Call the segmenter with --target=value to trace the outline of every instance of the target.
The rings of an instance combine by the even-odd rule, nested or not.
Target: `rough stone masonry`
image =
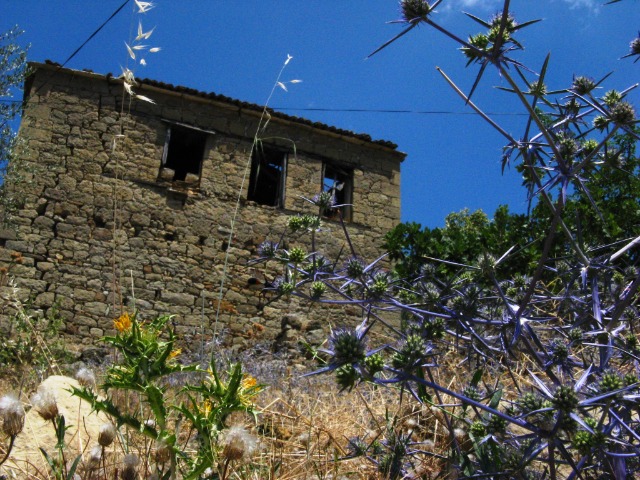
[[[25,86],[26,104],[19,133],[20,166],[26,172],[24,180],[7,186],[22,200],[9,228],[0,232],[0,326],[8,333],[16,297],[42,313],[54,308],[64,321],[64,333],[77,344],[89,345],[113,330],[113,320],[124,310],[138,310],[143,318],[171,313],[179,336],[193,345],[216,334],[221,342],[236,348],[258,343],[292,346],[302,334],[311,343],[321,342],[329,328],[357,318],[358,309],[321,305],[282,298],[272,303],[260,287],[262,281],[271,281],[278,274],[249,264],[263,240],[279,241],[290,216],[316,211],[306,199],[329,188],[352,206],[343,208],[349,234],[358,255],[373,261],[380,253],[381,237],[400,220],[400,165],[405,156],[393,144],[269,110],[267,126],[257,135],[260,141],[252,148],[263,108],[218,95],[148,80],[139,81],[138,92],[153,99],[155,104],[125,98],[121,79],[85,71],[76,71],[48,64],[32,64],[33,72]],[[330,258],[350,255],[340,222],[327,217],[317,238],[318,250]],[[228,261],[222,302],[218,298],[227,253]],[[229,241],[236,202],[241,202],[232,237]]]

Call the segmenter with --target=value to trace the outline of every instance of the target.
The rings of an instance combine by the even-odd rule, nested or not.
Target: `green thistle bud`
[[[477,388],[473,386],[468,386],[463,389],[463,395],[474,401],[478,401],[481,399],[481,395]]]
[[[572,83],[571,90],[572,90],[579,95],[586,95],[590,93],[596,87],[596,83],[592,78],[584,76],[579,76],[574,78],[573,85]]]
[[[609,121],[606,117],[602,116],[596,116],[593,121],[594,128],[599,129],[597,130],[602,131],[607,128]]]
[[[607,106],[611,108],[612,107],[616,104],[621,101],[622,97],[620,93],[618,91],[614,90],[610,90],[604,95],[602,99],[603,101]]]
[[[579,451],[583,455],[588,454],[591,449],[593,441],[593,435],[587,431],[581,430],[574,434],[572,445],[575,449]]]
[[[497,263],[497,259],[492,255],[488,253],[484,253],[477,259],[477,265],[480,270],[485,277],[490,277],[495,271]]]
[[[431,12],[431,7],[428,1],[424,0],[401,0],[400,5],[402,17],[405,22],[412,23],[425,19]]]
[[[572,433],[576,431],[578,427],[578,422],[568,415],[568,413],[563,413],[559,421],[559,427],[563,430],[568,433]]]
[[[302,219],[302,228],[309,230],[317,230],[321,225],[321,220],[319,216],[315,215],[306,214],[301,217]]]
[[[583,333],[582,329],[578,328],[572,328],[568,333],[568,339],[572,342],[580,342],[583,338]]]
[[[379,273],[375,275],[373,282],[369,285],[369,291],[372,298],[376,299],[380,299],[387,291],[389,284],[387,275],[383,273]]]
[[[572,412],[576,408],[578,404],[578,400],[577,396],[575,392],[571,387],[567,386],[560,386],[555,392],[552,402],[554,407],[563,412],[568,413]]]
[[[303,228],[303,220],[301,216],[293,216],[295,217],[290,217],[288,221],[288,227],[292,232],[296,232]]]
[[[370,375],[374,375],[379,372],[383,370],[384,366],[384,359],[381,353],[375,353],[365,358],[365,365]]]
[[[319,281],[316,281],[312,283],[311,288],[311,298],[316,299],[316,300],[322,297],[326,291],[327,287],[326,286],[323,282]]]
[[[277,287],[278,293],[285,295],[291,294],[295,289],[295,285],[291,282],[286,282],[282,281]]]
[[[324,191],[317,195],[313,199],[313,203],[320,208],[323,213],[326,209],[330,209],[334,206],[336,202],[335,197],[332,192],[328,191]]]
[[[336,381],[340,387],[341,390],[349,389],[350,390],[355,384],[358,380],[359,376],[356,370],[350,364],[346,364],[336,369]]]
[[[445,332],[445,321],[441,318],[435,318],[430,321],[424,321],[424,335],[425,339],[430,340],[443,339]]]
[[[543,407],[542,406],[543,401],[541,397],[533,393],[525,393],[521,398],[518,403],[520,408],[523,413],[527,413],[538,410]]]
[[[623,378],[624,387],[625,386],[629,386],[638,383],[639,379],[638,378],[635,374],[631,373],[627,373]]]
[[[551,355],[551,359],[554,364],[560,364],[564,363],[568,359],[570,351],[568,346],[561,340],[552,340],[550,347]]]
[[[627,334],[629,335],[625,335],[624,340],[624,348],[630,352],[634,352],[639,349],[638,348],[638,337],[637,337],[632,333]]]
[[[623,379],[614,372],[607,372],[603,374],[603,375],[599,384],[599,392],[604,393],[614,391],[622,388],[623,384]]]
[[[559,152],[563,159],[568,160],[572,159],[575,155],[578,150],[578,145],[574,138],[568,137],[564,137],[560,138],[557,146]]]
[[[480,439],[486,435],[486,431],[485,427],[483,423],[479,421],[474,421],[469,428],[469,432],[472,437],[476,439]]]
[[[399,369],[409,370],[415,367],[418,361],[423,358],[426,348],[426,344],[421,336],[414,334],[409,334],[406,338],[401,347],[394,355],[392,359],[392,364],[394,368]]]
[[[489,30],[488,38],[490,42],[495,44],[501,38],[502,44],[508,42],[511,37],[511,33],[507,27],[502,32],[502,36],[500,37],[500,29],[499,24]]]
[[[487,35],[480,33],[474,36],[470,36],[467,43],[476,48],[464,47],[460,49],[465,56],[469,61],[468,63],[474,62],[482,58],[483,56],[482,52],[486,52],[488,49],[490,43],[489,38]]]
[[[617,124],[622,125],[628,125],[634,123],[635,119],[635,111],[633,107],[630,103],[621,101],[616,104],[611,108],[610,112],[611,120]]]
[[[526,287],[528,283],[528,278],[525,276],[521,274],[515,274],[514,278],[513,279],[513,284],[515,288],[521,289]]]
[[[598,146],[598,142],[594,139],[590,139],[583,142],[582,147],[582,154],[586,156],[590,154],[594,151],[595,151]]]
[[[364,340],[360,334],[354,329],[340,329],[332,332],[329,341],[334,358],[334,362],[340,365],[356,363],[362,361],[365,357],[365,353],[366,349]]]
[[[356,257],[352,257],[348,259],[345,265],[346,272],[348,277],[352,279],[358,278],[364,273],[365,265],[363,261]]]
[[[542,96],[546,95],[547,91],[547,87],[546,86],[543,82],[537,81],[533,81],[530,86],[529,91],[530,94],[534,94],[538,96]]]
[[[488,433],[494,433],[501,434],[505,433],[507,425],[507,421],[503,418],[496,415],[491,415],[488,421],[487,428]]]
[[[623,273],[619,271],[615,271],[612,277],[613,284],[614,283],[618,286],[622,286],[625,281],[625,277]]]
[[[291,263],[298,264],[303,262],[306,258],[306,251],[303,249],[298,247],[294,247],[289,250],[288,254],[288,258]]]
[[[507,15],[505,26],[505,30],[512,32],[517,27],[518,23],[515,18],[510,12]],[[500,12],[492,16],[489,20],[489,25],[493,28],[500,28],[502,21],[503,14]]]

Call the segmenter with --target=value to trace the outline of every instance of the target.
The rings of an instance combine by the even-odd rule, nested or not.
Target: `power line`
[[[72,54],[63,62],[63,64],[59,67],[62,68],[81,51],[83,47],[109,23],[126,5],[131,0],[126,0],[100,25]]]
[[[91,34],[78,48],[76,48],[73,52],[64,62],[64,63],[58,66],[57,71],[66,66],[68,62],[72,60],[86,45],[92,39],[128,4],[130,0],[126,0]],[[37,94],[49,81],[55,72],[53,72],[47,77],[34,93],[33,95]],[[5,103],[11,103],[15,102],[23,104],[24,100],[12,100],[0,99],[0,102]],[[2,129],[9,120],[5,120],[0,126]]]
[[[379,113],[402,114],[438,115],[478,115],[474,112],[453,111],[441,110],[413,110],[391,109],[377,109],[355,108],[307,108],[287,107],[283,108],[279,107],[269,107],[274,110],[281,111],[310,111],[336,113]],[[493,112],[484,112],[488,115],[499,116],[528,116],[528,113]],[[21,100],[0,99],[0,103],[21,103]]]

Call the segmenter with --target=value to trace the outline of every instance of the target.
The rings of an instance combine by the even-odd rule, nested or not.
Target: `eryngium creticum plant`
[[[445,276],[437,274],[437,259],[422,259],[421,274],[414,278],[397,278],[381,258],[366,262],[352,246],[345,223],[341,222],[350,254],[328,260],[317,247],[316,237],[322,234],[324,213],[336,203],[317,195],[310,201],[318,207],[318,214],[293,217],[281,238],[263,243],[254,263],[277,264],[283,273],[270,289],[275,297],[293,295],[313,302],[358,306],[362,312],[360,324],[333,325],[327,343],[316,352],[325,362],[315,373],[333,373],[340,388],[348,391],[363,381],[390,386],[440,410],[451,437],[451,446],[442,467],[464,477],[547,478],[629,478],[640,469],[639,344],[637,334],[639,273],[635,251],[640,238],[623,238],[611,245],[583,245],[578,231],[572,231],[563,220],[566,192],[581,189],[588,200],[590,174],[616,161],[622,167],[635,152],[638,135],[636,111],[627,98],[636,85],[622,91],[610,90],[603,94],[596,89],[604,82],[576,76],[566,89],[550,90],[545,86],[549,55],[539,68],[527,67],[515,56],[523,49],[516,35],[537,21],[518,22],[507,0],[500,12],[487,21],[471,15],[483,31],[463,39],[437,23],[435,9],[442,1],[404,0],[400,4],[405,30],[375,51],[381,50],[418,25],[431,27],[456,42],[468,66],[479,67],[470,92],[466,95],[444,71],[439,72],[465,103],[506,138],[502,168],[513,165],[522,175],[529,201],[544,204],[550,213],[546,235],[538,239],[539,261],[532,270],[507,279],[501,275],[501,267],[517,255],[518,245],[498,257],[483,253],[474,264],[452,264],[456,273]],[[505,95],[514,95],[529,118],[520,137],[513,137],[470,99],[482,76],[493,70],[508,83]],[[390,479],[408,476],[416,449],[395,438],[392,461],[381,462],[381,443],[353,440],[355,454],[371,458]],[[438,366],[446,353],[449,364],[452,353],[457,355],[457,378],[468,378],[454,385],[437,381]],[[555,236],[563,236],[566,247],[561,256],[549,256]],[[613,138],[624,134],[634,148],[619,148]],[[300,232],[309,234],[308,246],[302,246]],[[373,330],[384,331],[383,340],[374,340]],[[393,314],[402,316],[400,324],[389,320]],[[284,236],[293,234],[298,241],[286,242]],[[597,210],[596,202],[586,206]]]

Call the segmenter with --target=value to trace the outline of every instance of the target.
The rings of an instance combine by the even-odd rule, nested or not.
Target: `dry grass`
[[[424,451],[446,453],[450,443],[448,431],[445,427],[442,414],[429,406],[421,405],[409,395],[401,395],[395,390],[364,384],[350,392],[340,392],[330,375],[303,377],[313,367],[271,360],[251,364],[258,381],[268,386],[257,398],[258,419],[234,413],[228,420],[227,425],[243,424],[258,437],[259,448],[251,462],[233,464],[230,478],[247,479],[283,479],[287,480],[308,479],[384,479],[373,462],[362,457],[349,459],[349,440],[358,437],[369,443],[376,441],[384,442],[390,431],[410,435],[417,448]],[[415,478],[435,478],[444,468],[442,461],[428,454],[415,456]],[[0,381],[0,394],[23,388],[22,398],[26,401],[37,385],[36,377],[32,377],[29,384],[21,384],[19,375],[4,374]],[[141,457],[153,458],[153,453],[143,438],[132,444]],[[121,454],[112,453],[106,457],[113,472],[124,450],[117,447]],[[131,408],[141,408],[132,395],[121,399]],[[6,439],[0,439],[0,456],[6,448]],[[181,436],[185,440],[189,434],[185,431]],[[172,388],[169,394],[175,394],[177,388]]]

